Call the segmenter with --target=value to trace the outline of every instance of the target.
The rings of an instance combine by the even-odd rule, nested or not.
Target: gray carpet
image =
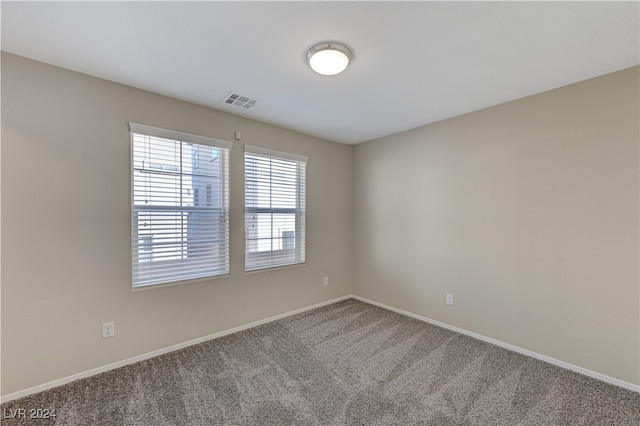
[[[350,299],[105,373],[2,405],[3,425],[27,424],[88,425],[499,425],[640,425],[640,394],[610,385],[486,343],[367,304]],[[6,419],[19,408],[29,409],[46,408],[55,409],[56,417],[52,420]]]

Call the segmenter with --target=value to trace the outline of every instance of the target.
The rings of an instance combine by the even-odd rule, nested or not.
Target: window
[[[305,263],[305,176],[307,157],[264,149],[245,145],[245,271],[302,263]]]
[[[230,142],[177,132],[134,123],[130,123],[132,150],[132,234],[133,256],[133,288],[137,288],[207,277],[229,274],[228,173],[228,154],[232,146]],[[201,205],[199,198],[201,191],[206,192],[207,205]],[[218,154],[216,158],[209,161],[213,146]]]

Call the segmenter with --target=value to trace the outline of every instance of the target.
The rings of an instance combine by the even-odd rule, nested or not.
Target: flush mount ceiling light
[[[312,69],[318,73],[324,75],[335,75],[345,70],[353,57],[353,53],[346,45],[336,42],[323,42],[315,45],[308,49],[306,55],[307,62]]]

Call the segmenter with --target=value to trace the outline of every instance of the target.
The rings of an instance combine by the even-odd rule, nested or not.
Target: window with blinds
[[[245,145],[245,270],[250,271],[267,268],[296,264],[305,262],[305,186],[307,157],[264,149]]]
[[[228,168],[228,154],[232,146],[230,142],[137,124],[130,123],[132,149],[132,220],[133,288],[137,288],[229,274],[229,235],[228,212],[229,201]]]

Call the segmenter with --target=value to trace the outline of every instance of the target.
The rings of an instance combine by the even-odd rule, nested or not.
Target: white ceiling
[[[218,2],[1,2],[2,50],[33,59],[343,143],[354,144],[391,134],[639,64],[639,2]],[[340,40],[353,48],[356,56],[347,71],[335,77],[315,74],[303,60],[306,49],[319,41]],[[245,111],[220,102],[231,90],[262,100],[253,108]]]

